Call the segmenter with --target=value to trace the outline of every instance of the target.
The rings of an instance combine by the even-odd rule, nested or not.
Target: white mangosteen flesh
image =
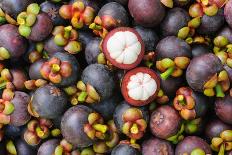
[[[148,74],[146,73],[139,72],[134,75],[131,76],[127,86],[128,93],[129,97],[133,99],[134,100],[140,100],[144,101],[148,99],[156,93],[157,88],[157,84],[155,80]]]
[[[107,49],[111,58],[113,59],[117,62],[123,64],[133,64],[137,60],[139,55],[141,51],[141,44],[139,41],[137,36],[133,32],[127,31],[121,31],[114,33],[109,39],[107,42]]]

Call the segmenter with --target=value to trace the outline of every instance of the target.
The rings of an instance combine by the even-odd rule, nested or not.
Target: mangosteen
[[[157,137],[162,139],[166,139],[173,142],[173,143],[177,143],[179,138],[179,141],[182,137],[181,132],[183,132],[184,131],[180,131],[182,127],[181,122],[181,118],[177,111],[172,107],[167,105],[165,105],[159,107],[152,112],[150,119],[150,129],[152,134]]]
[[[0,35],[1,33],[0,40],[0,60],[11,59],[9,58],[17,59],[25,53],[27,48],[27,42],[23,37],[22,38],[18,32],[17,27],[13,25],[9,24],[5,24],[5,25],[0,26]]]
[[[116,2],[109,2],[111,3],[106,3],[99,11],[93,22],[89,27],[91,28],[89,29],[93,29],[93,32],[98,35],[102,37],[104,37],[108,31],[118,27],[124,27],[129,25],[129,17],[127,12],[125,8],[120,4]]]
[[[225,18],[227,23],[229,24],[230,28],[232,28],[232,17],[231,19],[232,15],[232,1],[228,1],[225,6],[224,11]]]
[[[79,147],[84,148],[82,147],[87,147],[93,144],[93,143],[96,139],[97,138],[106,132],[107,128],[105,125],[101,124],[102,122],[101,116],[93,111],[92,109],[86,106],[82,105],[79,105],[72,107],[65,112],[62,118],[61,125],[61,130],[62,134],[67,141],[73,145],[73,147]]]
[[[20,13],[17,18],[17,23],[19,24],[19,28],[18,28],[20,35],[21,35],[29,39],[29,40],[37,42],[42,41],[47,38],[52,31],[53,27],[53,23],[51,18],[50,17],[47,13],[41,12],[41,10],[40,6],[36,3],[31,3],[33,4],[28,5],[26,11]]]
[[[146,131],[147,123],[149,119],[148,109],[145,107],[135,107],[130,105],[125,101],[123,101],[117,106],[114,112],[113,118],[116,126],[120,131],[121,132],[126,135],[130,138],[137,140],[141,138],[142,138]]]
[[[223,69],[223,65],[218,57],[211,53],[207,54],[206,54],[193,58],[190,63],[187,69],[186,74],[186,79],[189,85],[193,90],[197,91],[202,92],[207,96],[211,96],[224,97],[224,92],[225,92],[229,89],[230,83],[227,72]]]
[[[153,137],[150,138],[146,140],[142,143],[142,154],[145,155],[162,155],[166,154],[170,155],[174,155],[174,150],[172,146],[168,141]]]
[[[13,69],[10,69],[10,74],[11,72],[12,79],[11,81],[14,86],[16,90],[23,90],[25,88],[24,83],[28,78],[27,77],[27,76],[23,70],[19,69],[15,69],[17,68]]]
[[[150,28],[146,28],[142,26],[137,25],[137,26],[134,27],[134,29],[138,32],[142,39],[145,45],[145,51],[147,52],[154,51],[157,44],[159,40],[159,38],[155,31],[154,30]]]
[[[105,66],[100,64],[91,64],[84,69],[81,76],[81,79],[86,86],[87,92],[89,93],[88,95],[97,102],[101,101],[108,98],[112,96],[114,92],[116,86],[115,85],[114,76],[112,72]],[[91,93],[91,92],[93,92],[92,96]]]
[[[121,83],[121,91],[124,98],[129,104],[136,106],[142,106],[148,104],[154,100],[160,88],[160,80],[156,73],[152,70],[148,68],[144,67],[138,67],[134,69],[129,71],[125,74]]]
[[[219,9],[216,15],[213,16],[209,16],[205,14],[203,16],[201,19],[201,23],[197,30],[198,33],[204,35],[211,35],[215,33],[223,26],[225,19],[223,13],[223,9]]]
[[[232,112],[231,114],[232,108],[232,96],[231,98],[230,94],[227,94],[224,98],[220,98],[216,99],[215,104],[215,111],[217,116],[224,122],[230,124],[232,124]]]
[[[186,154],[197,155],[212,154],[212,152],[210,146],[202,139],[198,137],[194,136],[189,136],[185,138],[179,143],[178,144],[175,151],[175,155],[181,155]]]
[[[192,45],[192,49],[191,47],[192,51],[192,56],[195,57],[206,54],[206,53],[210,53],[210,50],[208,46],[204,44],[196,44]]]
[[[232,30],[229,26],[225,26],[221,29],[220,30],[217,35],[218,36],[223,36],[228,39],[229,42],[232,43]]]
[[[160,25],[161,30],[162,34],[164,37],[168,36],[177,35],[180,29],[188,25],[188,22],[190,19],[188,12],[181,8],[174,8],[170,10],[169,10]]]
[[[117,95],[120,93],[118,92],[116,93],[111,97],[100,102],[96,104],[90,104],[91,109],[92,108],[102,116],[105,120],[109,120],[112,119],[112,114],[114,113],[115,109],[117,106],[122,100],[122,99],[121,95]]]
[[[206,96],[205,96],[200,93],[193,91],[191,88],[187,87],[182,87],[178,89],[176,93],[176,97],[174,99],[173,103],[174,107],[180,114],[183,119],[188,120],[192,120],[196,118],[202,117],[207,113],[208,107],[208,103],[207,105],[208,100]]]
[[[14,92],[14,96],[13,98],[10,102],[13,104],[14,108],[13,114],[12,112],[10,115],[10,125],[19,126],[25,125],[30,119],[31,117],[27,110],[28,103],[30,102],[30,96],[27,94],[23,92],[17,91]]]
[[[18,155],[29,155],[36,154],[36,152],[37,152],[35,148],[27,144],[25,141],[21,139],[17,139],[15,143],[15,145],[16,151]]]
[[[161,78],[165,80],[166,79],[170,76],[175,77],[179,77],[183,74],[183,70],[187,68],[187,67],[190,62],[191,56],[192,58],[191,50],[190,46],[184,41],[174,36],[168,36],[159,41],[159,42],[156,47],[157,57],[158,61],[156,63],[156,67],[161,73]]]
[[[13,18],[16,19],[18,14],[26,9],[27,6],[33,2],[33,0],[1,0],[0,3],[0,8],[3,9],[4,12],[9,15]]]
[[[38,150],[37,155],[52,155],[55,151],[56,147],[60,144],[60,141],[57,139],[50,139],[52,140],[48,140],[41,144]]]
[[[135,29],[127,27],[119,27],[109,32],[105,38],[104,39],[102,44],[103,52],[105,55],[107,60],[109,60],[111,64],[121,69],[130,69],[134,68],[139,65],[143,58],[145,50],[145,46],[140,35],[139,34]]]
[[[44,63],[43,64],[40,69],[40,73],[44,79],[51,81],[54,84],[60,87],[65,87],[74,84],[80,76],[80,66],[78,62],[74,56],[70,54],[58,52],[54,54],[53,55],[49,60]]]
[[[98,63],[98,56],[101,52],[100,45],[101,47],[101,38],[95,37],[97,38],[94,38],[91,40],[86,44],[85,53],[85,58],[88,64],[91,64]]]
[[[129,0],[128,5],[129,11],[135,22],[145,27],[152,27],[156,26],[161,22],[165,15],[165,8],[161,2],[159,1],[161,0]],[[142,4],[144,5],[141,5]]]
[[[61,6],[61,5],[56,3],[55,5],[54,3],[47,1],[43,2],[41,5],[40,3],[41,11],[42,11],[48,14],[52,20],[54,25],[62,25],[66,23],[64,19],[63,20],[59,14],[59,10]]]
[[[29,76],[31,80],[42,79],[43,77],[40,73],[40,69],[43,64],[45,61],[44,59],[37,61],[31,64],[29,68]]]
[[[206,126],[205,129],[205,135],[208,140],[212,140],[215,136],[216,137],[220,136],[220,133],[226,130],[232,130],[232,126],[231,126],[227,124],[226,124],[220,120],[216,119],[212,119],[214,120],[209,121]]]
[[[141,155],[140,151],[136,148],[128,144],[120,144],[118,145],[112,150],[111,155]]]
[[[37,89],[33,94],[31,103],[29,106],[32,112],[36,117],[40,116],[41,117],[50,119],[54,119],[58,117],[65,111],[67,104],[67,98],[64,92],[55,86],[53,85],[46,85]]]

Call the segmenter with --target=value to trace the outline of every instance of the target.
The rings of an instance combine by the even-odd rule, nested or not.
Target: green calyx
[[[34,3],[30,4],[27,8],[27,13],[29,13],[33,14],[38,15],[40,11],[40,7],[37,3]]]
[[[19,31],[20,35],[21,35],[27,38],[28,37],[30,36],[31,32],[31,28],[28,26],[24,25],[20,25],[19,27]]]
[[[184,138],[184,136],[182,134],[184,130],[184,124],[182,124],[180,129],[177,134],[166,139],[169,141],[173,143],[174,144],[176,144]]]
[[[0,60],[5,60],[10,58],[11,57],[9,52],[6,48],[2,47],[0,47]]]
[[[7,152],[13,155],[17,155],[17,152],[14,144],[11,140],[7,142],[6,146]]]
[[[224,97],[225,95],[220,84],[217,84],[215,88],[217,98],[218,97]]]
[[[160,75],[163,80],[165,80],[174,72],[175,68],[176,67],[171,67],[169,68],[164,72]]]
[[[206,153],[204,152],[205,151],[199,148],[195,148],[194,151],[193,149],[190,155],[206,155]]]
[[[188,27],[184,27],[182,28],[178,31],[178,35],[177,33],[178,38],[182,39],[186,39],[190,32],[190,28]]]
[[[229,44],[229,42],[227,38],[223,36],[217,36],[214,40],[214,45],[220,48],[224,47]]]

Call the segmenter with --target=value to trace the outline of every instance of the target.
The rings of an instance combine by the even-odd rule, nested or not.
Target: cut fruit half
[[[141,61],[143,58],[145,49],[144,44],[141,37],[137,32],[135,29],[127,27],[121,27],[113,30],[109,32],[105,38],[104,38],[102,46],[103,48],[103,52],[108,60],[115,66],[121,69],[130,69],[134,68],[138,65],[139,65]]]
[[[153,101],[155,98],[160,88],[160,80],[156,73],[152,70],[148,68],[144,67],[138,67],[126,73],[122,81],[121,90],[125,100],[132,105],[137,106],[142,106],[147,104]]]

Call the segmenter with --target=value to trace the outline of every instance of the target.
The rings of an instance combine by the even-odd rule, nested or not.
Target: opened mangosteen
[[[145,155],[162,155],[166,154],[170,155],[174,155],[174,150],[172,146],[168,141],[160,139],[153,137],[150,138],[146,140],[142,143],[142,154]]]
[[[217,116],[224,122],[230,124],[232,124],[232,112],[231,114],[232,108],[232,96],[231,98],[230,94],[227,94],[224,98],[220,98],[216,99],[215,104],[215,109],[214,107]]]
[[[128,104],[128,103],[124,101],[120,103],[116,108],[113,116],[116,127],[124,134],[130,138],[134,140],[137,140],[142,138],[146,131],[147,125],[147,123],[149,119],[148,110],[144,107],[135,107]]]
[[[187,87],[182,87],[178,89],[176,93],[176,97],[175,97],[173,102],[174,108],[178,111],[179,111],[181,117],[186,120],[192,120],[196,118],[202,117],[206,114],[208,107],[207,102],[208,102],[206,97],[200,93],[193,91],[191,88]]]
[[[79,64],[74,56],[70,54],[58,52],[54,54],[53,55],[48,61],[44,62],[40,69],[40,73],[43,78],[50,81],[54,84],[60,87],[63,87],[71,85],[76,83],[80,75],[79,72],[80,72],[80,68]]]
[[[115,85],[114,76],[112,72],[105,66],[100,64],[91,64],[85,68],[81,76],[81,81],[78,82],[78,88],[85,94],[85,102],[89,103],[95,103],[103,100],[108,98],[112,96],[115,90]]]
[[[199,155],[212,154],[212,152],[209,145],[208,146],[207,142],[200,138],[195,136],[189,136],[185,138],[184,137],[183,141],[182,141],[179,143],[178,144],[175,151],[175,155],[181,155],[188,154],[195,155]]]
[[[78,40],[78,32],[71,26],[57,26],[53,29],[52,34],[52,36],[48,39],[46,41],[44,47],[46,51],[51,54],[54,53],[59,52],[63,52],[65,51],[71,54],[76,54],[82,50],[81,44]]]
[[[40,6],[36,3],[31,3],[33,4],[28,5],[26,11],[20,13],[17,17],[17,22],[19,25],[19,29],[18,27],[19,33],[22,37],[23,36],[28,39],[34,41],[41,41],[47,38],[51,32],[53,28],[53,24],[52,20],[48,14],[43,12],[41,12],[41,10]]]
[[[152,112],[150,119],[150,129],[152,134],[157,137],[163,139],[165,139],[172,142],[172,143],[177,144],[181,139],[182,141],[183,137],[182,133],[184,129],[183,130],[183,126],[181,123],[181,118],[177,111],[172,107],[167,105],[165,105],[159,107]]]
[[[164,37],[168,36],[177,35],[180,29],[188,25],[188,20],[189,22],[190,18],[188,14],[184,9],[180,8],[176,7],[178,8],[174,8],[168,11],[167,14],[161,23],[160,26],[162,33],[162,34]]]
[[[160,80],[156,73],[152,70],[148,68],[144,67],[140,67],[136,68],[127,72],[124,76],[121,85],[121,91],[124,98],[129,104],[136,106],[142,106],[148,104],[154,100],[156,96],[159,91],[160,87]]]
[[[41,144],[41,146],[39,147],[37,155],[50,155],[54,153],[57,146],[59,145],[60,141],[57,139],[53,139],[49,140]]]
[[[106,4],[99,10],[99,11],[97,16],[95,17],[94,22],[88,27],[91,29],[93,29],[93,32],[103,38],[104,38],[109,31],[117,27],[124,27],[129,25],[129,18],[128,14],[126,10],[121,4],[115,2],[111,2]]]
[[[104,123],[102,118],[99,114],[95,112],[90,108],[86,106],[82,105],[78,105],[73,107],[72,107],[65,112],[62,118],[61,124],[61,128],[62,134],[67,141],[73,145],[73,147],[81,147],[81,148],[90,146],[91,145],[98,139],[102,139],[103,140],[108,128],[107,126],[102,123]]]
[[[225,18],[227,23],[229,24],[230,28],[232,28],[232,17],[231,19],[232,13],[232,1],[228,1],[225,6],[224,11]]]
[[[32,114],[33,116],[37,117],[41,117],[50,119],[54,119],[58,117],[65,111],[67,104],[67,98],[64,92],[55,86],[53,85],[45,85],[45,86],[38,88],[33,94],[31,103],[29,105],[29,110]]]
[[[186,79],[189,85],[193,90],[197,91],[202,92],[207,96],[211,96],[224,97],[224,93],[228,90],[230,86],[230,82],[228,77],[228,73],[223,69],[223,66],[219,58],[210,52],[209,54],[205,54],[198,57],[193,58],[190,63],[187,69],[186,74]]]
[[[152,27],[156,26],[161,22],[165,15],[165,8],[160,1],[161,0],[129,0],[128,5],[129,11],[135,22],[145,27]],[[144,5],[141,5],[142,4]]]
[[[123,155],[121,154],[126,155],[141,155],[140,151],[132,145],[126,144],[120,144],[118,145],[112,150],[111,155]]]
[[[175,77],[180,77],[183,73],[185,69],[186,69],[190,62],[191,56],[192,58],[191,50],[190,46],[184,41],[174,36],[169,36],[159,41],[156,48],[157,56],[158,61],[156,61],[156,67],[161,73],[160,77],[165,80],[166,79],[170,76]]]
[[[95,37],[97,38],[94,38],[91,40],[86,44],[85,53],[85,58],[88,64],[92,64],[100,62],[99,61],[99,57],[98,57],[101,52],[101,38]]]
[[[120,27],[110,31],[104,39],[102,45],[103,52],[105,55],[107,60],[109,60],[111,64],[121,69],[130,69],[134,68],[138,65],[139,65],[144,56],[145,48],[144,44],[141,37],[137,31],[135,29],[127,27]]]
[[[9,58],[16,59],[17,59],[25,53],[27,48],[27,42],[23,37],[22,38],[18,32],[17,27],[13,25],[9,24],[5,24],[5,25],[0,26],[0,34],[1,32],[0,41],[0,60],[11,59]]]
[[[191,48],[192,50],[192,56],[195,57],[209,53],[210,53],[210,50],[208,46],[204,44],[194,44],[194,46],[193,44]]]

